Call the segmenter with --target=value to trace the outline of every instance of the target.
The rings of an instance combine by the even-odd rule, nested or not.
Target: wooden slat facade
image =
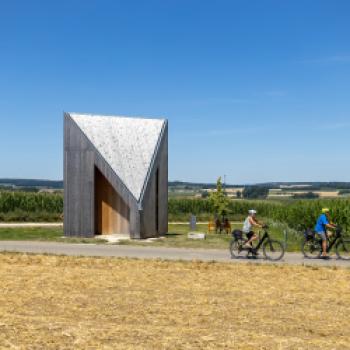
[[[108,181],[96,167],[95,169],[95,234],[101,234],[126,233],[130,234],[130,209]]]

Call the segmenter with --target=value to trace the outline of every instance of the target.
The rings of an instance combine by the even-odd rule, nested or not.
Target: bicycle
[[[230,243],[230,248],[231,258],[243,258],[245,253],[247,258],[256,258],[261,247],[265,258],[272,261],[276,261],[280,260],[284,256],[285,250],[283,244],[279,241],[271,239],[268,230],[268,226],[263,226],[264,233],[261,238],[259,232],[259,241],[255,247],[247,248],[243,246],[248,240],[243,238],[243,232],[239,230],[234,230],[232,233],[233,238]]]
[[[346,260],[350,260],[350,240],[343,238],[342,227],[337,227],[335,234],[333,239],[327,235],[327,254],[331,251],[333,247],[335,247],[335,251],[338,259]],[[316,236],[315,232],[311,230],[304,231],[304,239],[302,243],[301,248],[303,254],[305,258],[316,259],[321,257],[322,251],[322,240]]]

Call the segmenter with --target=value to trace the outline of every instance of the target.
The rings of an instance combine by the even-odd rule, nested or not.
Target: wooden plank
[[[168,130],[166,124],[160,145],[155,159],[153,165],[144,195],[142,203],[141,222],[141,226],[140,230],[141,234],[141,238],[154,237],[158,235],[166,233],[168,230]],[[157,175],[157,170],[158,172],[158,178]]]
[[[64,120],[65,141],[64,150],[65,154],[64,159],[64,181],[65,185],[64,198],[64,233],[68,236],[85,236],[90,237],[94,235],[94,227],[93,206],[94,188],[93,184],[94,178],[94,152],[89,147],[87,140],[69,116],[65,113]]]
[[[96,167],[95,169],[95,192],[96,210],[95,214],[96,230],[96,234],[105,234],[124,233],[130,234],[130,211],[126,203],[122,199],[103,175]]]

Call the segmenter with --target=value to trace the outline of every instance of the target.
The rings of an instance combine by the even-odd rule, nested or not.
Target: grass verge
[[[105,242],[104,241],[91,238],[81,238],[77,237],[67,238],[63,237],[63,228],[37,227],[20,227],[16,228],[12,227],[13,228],[0,228],[0,240],[12,240],[49,241],[53,241],[73,243],[96,243],[100,244]]]
[[[169,224],[169,231],[162,239],[151,242],[140,240],[123,241],[119,244],[129,245],[174,247],[214,249],[228,249],[231,238],[231,235],[227,235],[226,233],[218,234],[212,232],[208,233],[205,240],[198,240],[188,239],[187,234],[189,230],[188,224]],[[104,244],[102,240],[90,238],[63,238],[63,232],[62,228],[41,228],[19,227],[17,228],[0,228],[0,240],[27,240],[50,241],[54,241],[74,243],[91,243]],[[290,230],[287,245],[287,251],[300,251],[300,236]],[[283,231],[287,228],[277,224],[273,224],[269,230],[272,237],[279,240],[284,241]],[[197,232],[207,232],[207,225],[200,223],[197,227]],[[241,228],[241,224],[234,224],[232,228]]]
[[[226,233],[218,234],[212,232],[207,234],[205,240],[198,240],[188,239],[187,234],[190,230],[188,224],[169,224],[169,232],[165,235],[163,239],[151,242],[143,241],[123,241],[122,244],[129,245],[140,245],[144,246],[149,245],[156,246],[193,248],[216,249],[227,249],[232,238],[230,233],[228,236]],[[276,224],[272,224],[269,230],[271,237],[284,242],[284,231],[288,230],[287,241],[287,251],[293,252],[300,251],[301,236],[295,232],[287,229],[283,226]],[[207,233],[207,225],[199,224],[196,231]],[[234,224],[232,229],[241,229],[242,224]]]

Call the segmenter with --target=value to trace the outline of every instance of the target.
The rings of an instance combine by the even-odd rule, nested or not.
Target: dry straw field
[[[11,254],[0,254],[0,348],[12,349],[350,349],[350,270],[320,268],[187,262],[175,262],[42,256]]]

